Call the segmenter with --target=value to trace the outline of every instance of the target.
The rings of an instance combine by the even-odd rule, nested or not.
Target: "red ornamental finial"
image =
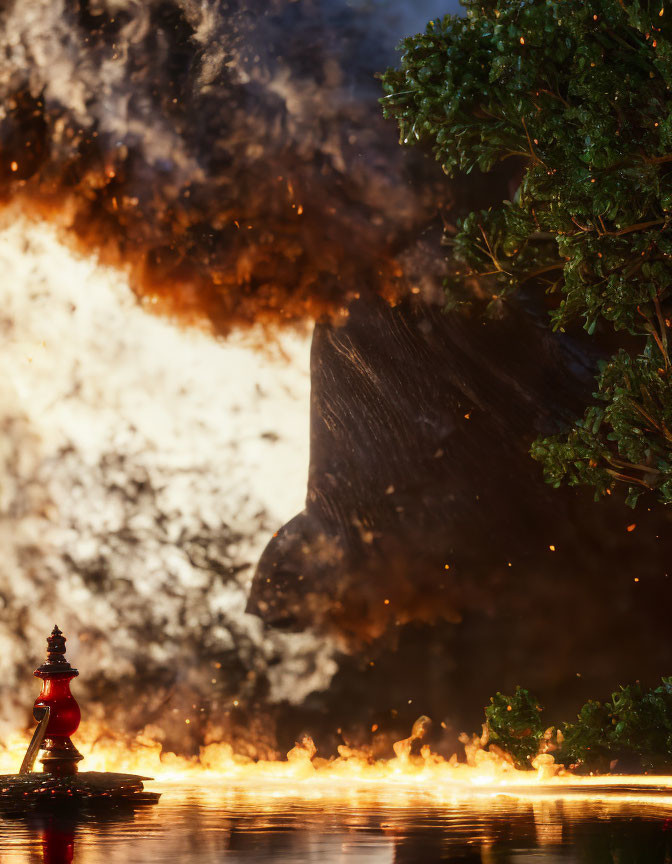
[[[48,648],[46,661],[33,674],[42,680],[42,690],[34,705],[34,716],[39,721],[44,717],[44,709],[49,709],[49,717],[40,750],[44,752],[41,758],[44,772],[61,776],[77,773],[77,764],[83,757],[72,744],[70,737],[79,727],[81,716],[79,706],[70,691],[70,681],[79,674],[77,669],[73,668],[65,658],[65,637],[56,625],[47,640]]]

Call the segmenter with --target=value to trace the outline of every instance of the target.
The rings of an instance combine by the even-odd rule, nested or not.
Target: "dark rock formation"
[[[410,302],[392,308],[378,300],[355,303],[345,326],[318,325],[313,342],[311,457],[306,508],[273,538],[259,563],[249,607],[274,626],[315,627],[338,635],[355,657],[345,660],[331,693],[314,703],[333,711],[332,726],[357,716],[366,724],[379,713],[393,707],[409,721],[420,712],[449,717],[459,724],[476,722],[489,694],[521,683],[534,689],[551,708],[573,706],[579,699],[605,693],[622,681],[652,677],[672,671],[672,651],[666,610],[672,597],[672,545],[667,514],[641,506],[633,514],[617,495],[595,504],[589,491],[548,488],[527,452],[534,437],[567,423],[590,397],[597,354],[595,345],[579,335],[555,336],[546,328],[546,312],[530,304],[508,309],[500,320],[457,314]]]

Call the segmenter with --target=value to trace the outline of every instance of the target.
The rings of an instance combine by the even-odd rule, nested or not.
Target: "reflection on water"
[[[409,791],[355,790],[337,794],[289,795],[286,789],[217,789],[168,785],[159,805],[133,812],[43,815],[0,820],[0,864],[66,864],[133,864],[236,862],[314,864],[432,864],[438,862],[493,864],[670,864],[672,860],[672,807],[669,797],[648,800],[606,795],[602,800],[545,797],[522,799],[496,794],[464,798]]]

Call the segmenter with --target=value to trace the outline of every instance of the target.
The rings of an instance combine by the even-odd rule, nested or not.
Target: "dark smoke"
[[[220,333],[239,323],[288,321],[342,309],[352,296],[369,289],[393,296],[408,287],[400,261],[449,193],[435,189],[436,167],[401,151],[394,127],[380,119],[376,74],[394,60],[393,45],[404,33],[419,29],[433,13],[456,4],[330,0],[79,0],[16,0],[5,6],[0,22],[0,92],[4,108],[0,124],[0,201],[24,201],[29,210],[57,219],[82,248],[98,253],[104,262],[129,266],[133,290],[141,299],[188,320],[206,317]]]

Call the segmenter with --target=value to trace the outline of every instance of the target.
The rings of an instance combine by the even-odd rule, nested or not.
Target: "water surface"
[[[159,806],[140,809],[133,813],[36,815],[0,820],[0,864],[63,864],[72,860],[76,864],[158,864],[162,861],[199,864],[249,862],[295,864],[432,864],[438,862],[498,864],[668,864],[672,861],[672,807],[669,797],[648,800],[616,795],[600,799],[541,797],[533,800],[492,793],[470,798],[418,791],[392,790],[317,791],[309,795],[282,788],[217,788],[166,785]]]

